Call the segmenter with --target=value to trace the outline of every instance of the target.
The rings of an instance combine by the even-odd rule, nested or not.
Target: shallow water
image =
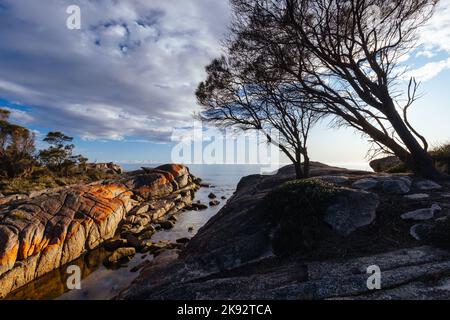
[[[137,253],[131,261],[119,267],[113,268],[106,268],[102,263],[108,253],[100,248],[88,253],[69,264],[79,266],[82,272],[81,290],[68,290],[66,284],[68,276],[66,272],[68,265],[57,269],[32,282],[10,294],[6,299],[50,299],[73,300],[99,300],[112,298],[125,288],[138,276],[139,272],[134,272],[130,270],[147,260],[151,260],[154,256]],[[152,237],[152,241],[167,240],[174,242],[178,239],[186,237],[190,238],[194,236],[203,225],[220,210],[227,200],[219,199],[224,195],[228,200],[233,193],[241,177],[251,174],[260,173],[262,167],[249,165],[215,165],[211,166],[190,166],[191,172],[195,175],[202,178],[205,183],[212,184],[212,188],[202,188],[197,192],[195,201],[199,200],[203,203],[209,203],[208,195],[211,191],[216,194],[221,204],[216,207],[211,207],[203,211],[187,211],[180,214],[174,228],[170,230],[159,231]],[[133,170],[137,167],[127,167],[126,170]]]

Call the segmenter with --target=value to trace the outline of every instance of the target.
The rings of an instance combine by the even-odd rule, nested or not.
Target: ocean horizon
[[[253,174],[275,174],[279,168],[289,165],[289,163],[282,163],[277,165],[265,164],[184,164],[190,169],[191,173],[200,178],[205,182],[211,184],[226,187],[235,187],[241,178]],[[325,163],[328,165],[354,170],[373,171],[370,167],[369,163],[360,163],[355,162],[351,163]],[[118,163],[127,171],[139,170],[142,167],[156,167],[165,163]]]

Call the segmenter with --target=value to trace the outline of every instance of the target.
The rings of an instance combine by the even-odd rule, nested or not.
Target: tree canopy
[[[35,149],[34,134],[24,127],[9,122],[10,111],[5,109],[0,109],[0,175],[3,177],[11,178],[27,176],[31,174],[35,163],[34,155]]]
[[[335,124],[349,126],[368,136],[379,152],[395,154],[417,174],[429,177],[440,177],[429,154],[427,141],[409,121],[407,113],[417,98],[418,83],[412,77],[405,91],[402,82],[407,70],[401,64],[401,58],[415,48],[419,29],[431,18],[438,0],[396,0],[392,1],[372,0],[231,0],[234,17],[226,47],[227,52],[239,52],[240,68],[253,70],[258,79],[289,89],[291,102],[300,108],[314,110],[332,117]],[[245,85],[252,86],[255,80],[254,76]]]

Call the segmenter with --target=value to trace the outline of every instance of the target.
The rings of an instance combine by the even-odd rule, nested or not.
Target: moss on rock
[[[400,163],[384,171],[387,173],[393,174],[400,173],[410,173],[412,172],[404,163]]]
[[[327,236],[335,236],[332,230],[323,221],[323,217],[330,204],[340,193],[341,189],[331,184],[315,179],[307,179],[303,180],[296,180],[288,182],[270,192],[266,197],[264,203],[267,212],[271,217],[272,221],[276,226],[272,241],[272,246],[275,254],[279,256],[284,256],[289,255],[298,251],[307,252],[316,249],[320,238]]]

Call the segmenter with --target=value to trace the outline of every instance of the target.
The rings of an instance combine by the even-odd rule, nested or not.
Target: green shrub
[[[305,252],[309,252],[315,249],[319,239],[332,231],[323,221],[323,216],[331,201],[340,194],[340,189],[331,184],[315,179],[307,179],[305,180],[297,180],[286,183],[270,192],[266,197],[264,203],[266,209],[276,227],[272,242],[272,246],[275,254],[279,256],[285,256],[300,251]]]
[[[442,144],[435,147],[430,151],[430,154],[434,157],[450,158],[450,143],[444,143],[446,144]]]
[[[67,179],[61,178],[57,178],[53,181],[59,186],[64,186],[68,185],[67,181],[65,180]]]
[[[34,169],[31,179],[35,180],[40,179],[43,177],[52,177],[55,175],[46,167],[40,166]]]
[[[406,164],[402,163],[397,165],[396,165],[390,168],[385,171],[387,173],[393,174],[400,173],[406,173],[411,172],[411,170],[407,168]]]
[[[437,146],[430,150],[429,153],[432,157],[437,158],[450,158],[450,143],[446,143]],[[384,171],[387,173],[395,174],[396,173],[407,173],[412,171],[403,163],[399,164]],[[437,161],[436,164],[439,170],[444,171],[445,171],[447,163],[447,162],[442,163],[439,161]]]
[[[89,183],[101,180],[117,178],[117,174],[106,173],[99,170],[91,170],[80,172],[73,172],[68,176],[56,173],[45,167],[37,167],[29,178],[3,179],[0,180],[0,193],[7,195],[20,193],[24,193],[63,186],[86,183]]]
[[[29,129],[9,122],[10,111],[0,108],[0,140],[4,143],[0,144],[0,193],[5,195],[23,193],[61,186],[86,183],[119,177],[117,174],[103,172],[95,169],[87,170],[87,159],[81,155],[72,155],[75,146],[71,143],[74,139],[61,132],[49,132],[43,140],[49,144],[49,149],[41,150],[36,156],[35,149],[35,136]]]
[[[45,189],[55,187],[57,186],[52,178],[44,178],[40,177],[42,178],[36,179],[19,178],[17,179],[4,179],[0,181],[0,190],[2,194],[6,195],[22,193],[27,193],[33,191]]]
[[[35,147],[35,135],[28,129],[19,125],[15,124],[9,122],[10,112],[9,110],[0,108],[0,177],[6,179],[17,179],[31,176],[37,163],[34,157]]]
[[[430,151],[430,155],[436,160],[436,168],[440,171],[446,173],[450,173],[449,168],[450,150],[450,143],[445,143],[447,144],[442,144],[434,148]]]

